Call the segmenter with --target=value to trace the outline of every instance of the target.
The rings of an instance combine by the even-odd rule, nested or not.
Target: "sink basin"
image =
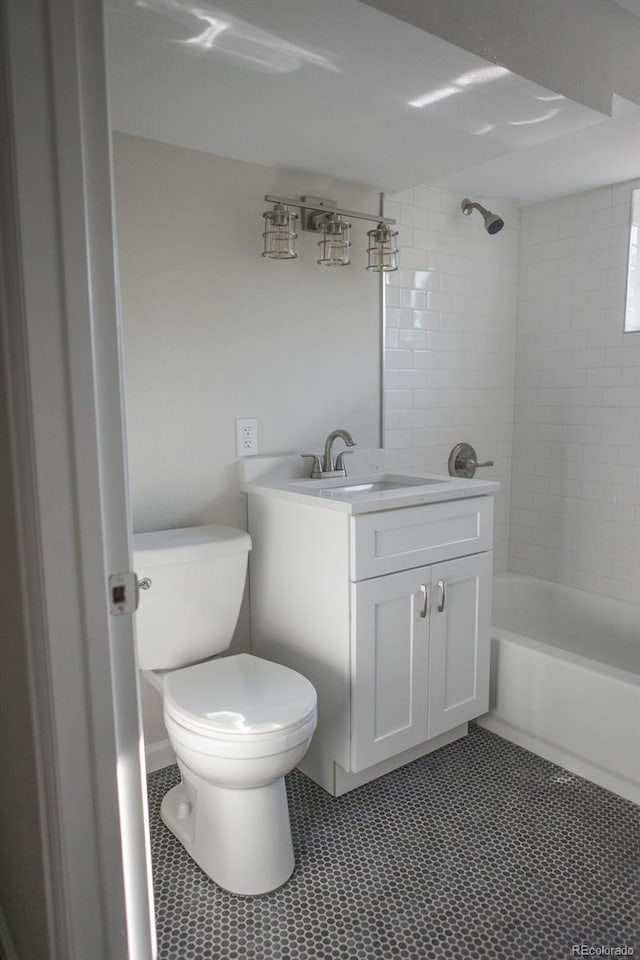
[[[406,486],[406,484],[397,481],[389,480],[382,480],[369,482],[335,487],[332,491],[349,492],[372,492],[396,489]]]
[[[446,482],[441,479],[398,476],[384,476],[378,479],[372,480],[364,479],[360,482],[355,482],[344,484],[329,481],[324,484],[319,480],[317,490],[319,495],[334,498],[350,498],[396,490],[397,491],[413,487],[419,487]]]

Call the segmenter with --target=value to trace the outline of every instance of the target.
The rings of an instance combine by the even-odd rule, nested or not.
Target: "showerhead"
[[[470,201],[469,199],[464,199],[461,204],[462,212],[468,217],[475,208],[482,214],[485,228],[490,235],[498,233],[504,226],[504,220],[498,215],[493,213],[485,208],[479,203]]]

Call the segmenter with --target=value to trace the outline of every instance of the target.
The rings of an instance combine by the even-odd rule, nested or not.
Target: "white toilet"
[[[284,777],[304,756],[316,726],[316,692],[310,681],[287,667],[246,654],[206,660],[229,648],[241,605],[251,540],[246,532],[218,524],[135,535],[134,540],[135,569],[139,579],[151,582],[141,597],[136,619],[139,667],[163,695],[165,723],[183,781],[167,793],[161,805],[161,818],[207,875],[226,890],[237,894],[258,895],[280,887],[295,869]]]

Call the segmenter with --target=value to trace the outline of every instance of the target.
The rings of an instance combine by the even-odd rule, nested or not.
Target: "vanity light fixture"
[[[281,202],[276,202],[272,209],[263,213],[263,217],[265,221],[265,229],[262,235],[264,242],[262,257],[277,260],[298,258],[295,249],[295,243],[297,236],[295,229],[298,214],[288,209],[287,205]]]
[[[367,269],[376,272],[386,272],[398,269],[396,256],[398,251],[394,241],[398,234],[390,228],[396,223],[395,219],[338,208],[336,201],[320,197],[304,196],[298,200],[266,194],[265,200],[275,205],[262,215],[265,219],[264,248],[262,256],[271,259],[292,259],[297,256],[293,243],[296,237],[295,223],[299,215],[291,212],[291,207],[300,209],[300,224],[303,230],[319,233],[322,237],[318,242],[321,256],[316,262],[323,266],[345,266],[351,263],[349,255],[351,220],[358,219],[376,223],[376,227],[368,233],[369,240]]]
[[[351,223],[345,220],[338,214],[332,214],[324,218],[322,224],[322,239],[317,243],[322,255],[317,261],[318,265],[327,266],[343,266],[350,265],[349,250],[351,245],[350,236]]]
[[[377,227],[367,232],[367,235],[370,239],[370,244],[367,250],[368,256],[367,270],[377,272],[391,272],[398,269],[397,258],[398,249],[395,243],[395,239],[398,235],[398,231],[394,231],[388,223],[380,222]]]

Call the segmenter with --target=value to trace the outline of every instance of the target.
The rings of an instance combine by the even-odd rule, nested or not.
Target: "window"
[[[624,332],[640,332],[640,189],[632,190],[629,245],[626,305],[624,328]]]

